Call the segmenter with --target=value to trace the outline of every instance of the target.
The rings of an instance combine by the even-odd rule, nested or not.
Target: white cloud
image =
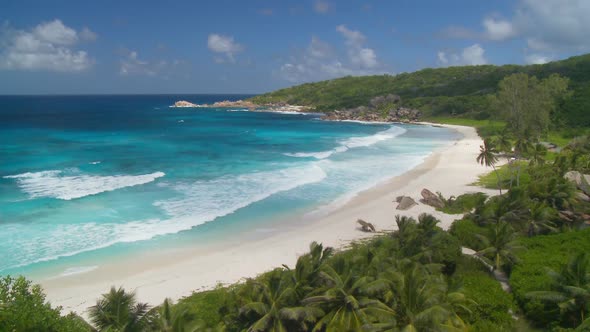
[[[505,40],[514,37],[516,33],[514,28],[511,22],[504,20],[499,20],[492,18],[485,18],[482,23],[486,31],[485,33],[487,38],[491,40],[498,41]]]
[[[448,60],[445,52],[439,51],[437,54],[439,64],[443,65],[443,66],[448,64],[449,62],[449,60]]]
[[[488,63],[484,56],[485,50],[478,44],[474,44],[474,45],[467,47],[463,50],[461,55],[463,63],[469,65],[480,65]]]
[[[475,44],[465,48],[459,53],[452,51],[440,51],[437,53],[438,63],[441,66],[451,66],[474,65],[482,65],[488,63],[484,55],[485,51],[479,44]]]
[[[166,78],[173,73],[174,69],[185,64],[185,62],[180,60],[174,60],[170,61],[166,60],[156,60],[150,61],[143,59],[141,59],[137,51],[127,51],[126,55],[120,62],[120,68],[119,73],[124,76],[140,75],[151,76],[160,76]]]
[[[320,80],[346,76],[383,74],[387,72],[382,64],[377,61],[377,56],[373,50],[362,46],[366,38],[360,32],[348,30],[345,26],[340,26],[336,29],[345,35],[345,45],[347,50],[348,60],[344,61],[338,57],[332,46],[316,37],[312,37],[311,41],[308,47],[299,54],[291,56],[286,62],[282,64],[278,72],[281,77],[286,80],[295,83]]]
[[[350,61],[354,64],[366,69],[374,68],[380,65],[379,64],[375,51],[373,49],[365,47],[366,39],[365,35],[360,32],[360,31],[348,29],[345,25],[340,25],[336,27],[336,31],[340,32],[345,39],[345,43],[347,46],[347,50]]]
[[[590,1],[586,0],[546,0],[542,1],[530,0],[521,0],[521,6],[517,11],[514,18],[514,23],[518,28],[520,33],[526,38],[529,47],[536,50],[550,50],[554,51],[565,50],[572,50],[581,51],[590,49],[590,25],[587,18],[590,17]]]
[[[357,51],[351,53],[350,57],[353,64],[357,64],[363,68],[375,68],[378,64],[377,57],[373,49],[367,48],[362,48]]]
[[[313,36],[310,44],[308,48],[308,52],[310,53],[310,56],[317,58],[325,58],[330,57],[333,53],[332,47],[328,44],[322,41],[318,38],[314,36]]]
[[[218,53],[224,54],[229,62],[234,63],[235,61],[234,55],[242,51],[243,50],[243,46],[235,42],[233,37],[227,36],[222,35],[213,33],[208,36],[208,48],[212,51]]]
[[[543,64],[547,63],[551,61],[551,58],[540,54],[530,54],[526,56],[525,57],[525,63],[528,64]]]
[[[78,42],[80,38],[77,31],[64,25],[59,19],[48,22],[42,23],[28,31],[10,29],[6,24],[2,29],[2,40],[0,40],[0,69],[17,70],[46,70],[68,72],[82,71],[89,68],[94,62],[85,50],[75,50],[71,47]]]
[[[509,19],[498,19],[488,17],[482,20],[483,32],[477,33],[463,27],[450,27],[442,31],[441,35],[449,38],[470,39],[481,39],[497,41],[503,41],[514,38],[519,38],[525,40],[528,48],[534,51],[568,52],[569,51],[582,52],[590,50],[590,25],[587,20],[590,15],[590,0],[519,0],[515,10]]]
[[[98,35],[94,32],[89,29],[90,28],[84,27],[80,33],[79,32],[80,39],[87,41],[95,41],[98,37]]]
[[[345,25],[340,25],[335,28],[339,32],[345,37],[347,45],[355,47],[360,47],[365,43],[366,39],[366,37],[360,31],[352,30],[348,29]]]
[[[33,30],[36,37],[41,41],[47,42],[52,44],[63,45],[70,45],[76,43],[78,40],[77,32],[75,30],[65,26],[60,20],[57,19],[47,23],[43,23],[39,25]]]
[[[322,14],[327,13],[330,9],[331,7],[329,3],[325,1],[317,0],[314,3],[313,7],[315,12]]]

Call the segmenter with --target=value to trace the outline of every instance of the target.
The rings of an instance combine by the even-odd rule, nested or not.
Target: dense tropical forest
[[[389,75],[354,77],[347,77],[331,80],[304,84],[253,97],[252,101],[261,104],[283,102],[291,104],[313,106],[317,111],[326,112],[368,105],[372,97],[394,94],[401,97],[402,106],[418,109],[424,113],[427,119],[434,117],[449,116],[458,116],[479,119],[495,118],[494,102],[489,99],[497,92],[499,82],[507,76],[517,73],[522,73],[542,79],[546,78],[553,74],[558,74],[570,80],[571,95],[558,106],[562,109],[558,121],[569,126],[590,126],[590,114],[586,108],[590,101],[590,53],[541,65],[530,65],[526,66],[512,65],[497,66],[491,65],[438,68],[434,69],[430,68],[411,73],[401,73],[394,76]]]
[[[493,167],[492,173],[482,177],[478,184],[499,191],[491,198],[481,193],[449,197],[439,192],[443,212],[464,215],[447,230],[440,229],[437,218],[425,213],[416,219],[392,214],[391,221],[396,230],[337,250],[312,242],[309,252],[299,258],[295,266],[282,266],[241,283],[195,293],[174,303],[168,300],[156,307],[137,302],[132,292],[114,287],[89,309],[89,323],[72,313],[66,316],[47,302],[41,288],[20,277],[6,277],[0,281],[0,331],[375,331],[590,331],[590,229],[585,228],[590,220],[590,185],[583,175],[590,173],[590,138],[584,135],[568,140],[554,128],[555,119],[567,119],[572,114],[567,105],[576,105],[576,113],[590,104],[574,102],[588,72],[574,70],[589,65],[587,55],[543,66],[463,67],[422,71],[397,77],[347,78],[317,84],[328,86],[333,82],[347,96],[359,92],[359,103],[377,89],[379,80],[397,84],[397,92],[409,102],[422,102],[430,107],[446,93],[458,103],[463,98],[485,99],[489,106],[496,109],[495,120],[469,120],[483,138],[480,153],[472,162]],[[547,148],[546,137],[556,137],[557,147]],[[445,85],[450,76],[462,81]],[[322,96],[322,105],[329,105],[330,99]],[[474,88],[484,92],[469,97]]]

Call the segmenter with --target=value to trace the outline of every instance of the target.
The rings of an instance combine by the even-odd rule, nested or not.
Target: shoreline
[[[416,167],[357,194],[345,203],[318,216],[286,216],[272,232],[264,233],[253,231],[243,234],[231,234],[217,244],[201,245],[197,244],[185,247],[161,250],[155,247],[153,252],[142,254],[138,257],[111,262],[87,272],[60,277],[34,280],[42,285],[51,304],[63,306],[65,312],[74,311],[84,316],[87,308],[95,304],[96,299],[113,285],[136,291],[138,300],[157,306],[167,297],[177,300],[196,291],[212,288],[219,284],[229,284],[254,276],[285,264],[293,266],[298,256],[307,252],[310,242],[315,241],[337,248],[343,248],[352,241],[372,236],[374,233],[364,233],[357,229],[356,220],[361,218],[374,224],[378,231],[394,229],[394,215],[399,214],[415,217],[424,212],[432,214],[441,220],[440,227],[447,229],[458,216],[444,214],[420,203],[407,211],[396,210],[395,196],[408,195],[418,201],[422,188],[427,188],[433,192],[440,191],[446,196],[478,191],[494,194],[493,190],[477,188],[469,185],[477,180],[477,176],[489,171],[475,162],[481,140],[473,127],[441,125],[459,132],[463,137],[444,147],[436,150]],[[427,125],[440,125],[428,123],[419,123]]]

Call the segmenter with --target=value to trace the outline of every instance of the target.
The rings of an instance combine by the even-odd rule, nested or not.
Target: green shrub
[[[510,276],[510,283],[515,298],[528,318],[537,325],[543,326],[559,320],[559,309],[555,304],[533,301],[525,296],[530,291],[551,290],[551,280],[547,273],[547,268],[557,270],[574,255],[580,252],[590,252],[590,228],[585,230],[549,235],[538,236],[530,238],[523,238],[519,241],[528,249],[518,254],[519,261],[514,267]]]
[[[461,195],[455,198],[451,197],[451,198],[445,200],[445,207],[439,210],[445,213],[450,214],[457,214],[469,212],[477,206],[483,203],[487,199],[487,195],[483,193],[480,192],[476,193],[470,193]]]
[[[453,222],[449,231],[449,232],[458,239],[463,247],[466,247],[477,251],[483,249],[482,245],[482,241],[477,237],[478,233],[480,235],[485,234],[486,230],[485,228],[478,225],[470,219],[464,219]]]
[[[222,316],[220,310],[226,303],[226,302],[230,297],[228,288],[219,286],[218,288],[211,290],[200,292],[196,292],[191,295],[180,300],[177,305],[186,307],[190,312],[195,314],[196,318],[204,322],[205,326],[213,327],[218,325],[222,320]]]
[[[462,281],[464,295],[475,302],[468,304],[471,314],[468,320],[471,325],[473,331],[510,331],[514,321],[511,314],[517,309],[511,294],[503,291],[499,283],[487,272],[482,263],[471,257],[464,256],[460,261],[456,273],[454,277]]]
[[[30,281],[22,277],[13,278],[9,276],[0,279],[0,331],[37,332],[77,332],[90,331],[90,326],[79,317],[73,314],[64,317],[60,315],[61,307],[53,308],[49,302],[46,302],[46,297],[39,285],[35,285]]]

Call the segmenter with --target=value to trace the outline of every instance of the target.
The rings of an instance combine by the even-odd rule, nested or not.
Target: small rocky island
[[[181,100],[176,102],[171,106],[169,107],[176,108],[189,108],[200,107],[204,107],[201,105],[195,104],[187,101]]]
[[[419,110],[401,107],[401,99],[398,95],[390,94],[388,95],[375,97],[371,99],[368,106],[361,106],[354,108],[333,111],[324,115],[321,119],[337,121],[348,120],[374,122],[380,121],[383,122],[413,122],[418,121],[421,114]]]

